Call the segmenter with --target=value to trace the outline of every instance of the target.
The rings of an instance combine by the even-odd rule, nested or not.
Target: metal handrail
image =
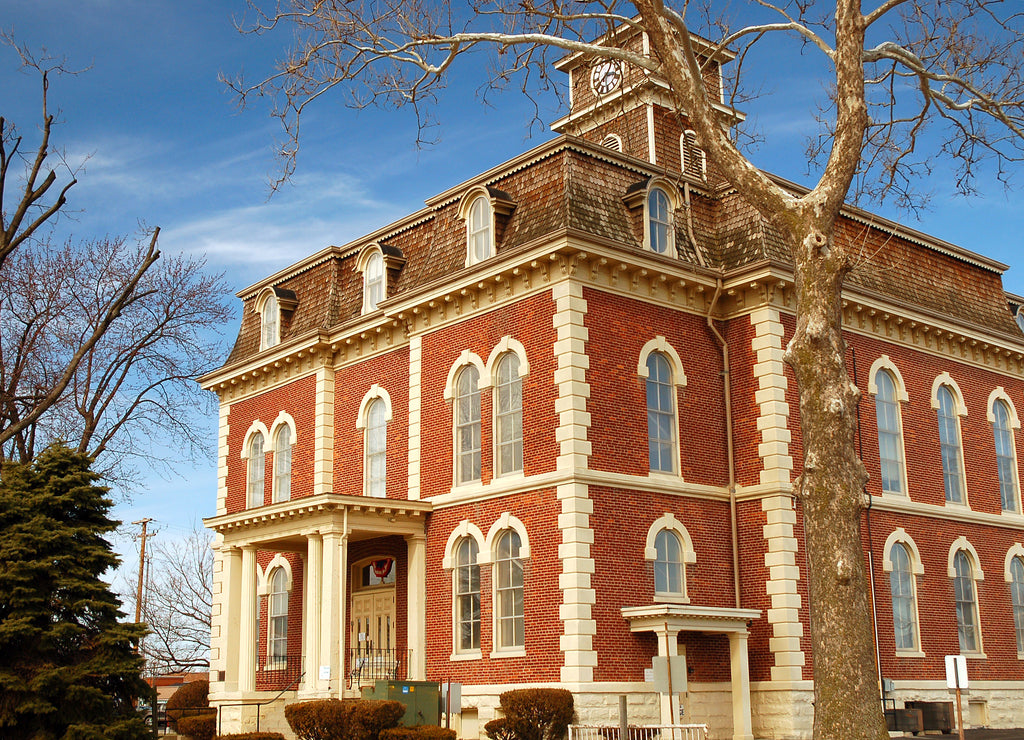
[[[708,740],[708,726],[704,724],[675,724],[673,725],[630,725],[627,729],[627,740]],[[620,730],[619,726],[579,725],[569,724],[568,729],[568,740],[620,740]]]
[[[279,691],[277,695],[270,699],[262,702],[242,702],[230,704],[220,704],[217,708],[217,734],[221,735],[221,718],[222,714],[221,710],[226,707],[247,706],[256,707],[256,732],[260,732],[260,726],[261,708],[276,701],[287,692],[295,688],[304,677],[306,671],[302,671],[292,682],[283,689]]]

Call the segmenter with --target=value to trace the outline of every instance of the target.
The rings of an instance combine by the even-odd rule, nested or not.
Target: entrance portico
[[[671,604],[654,605],[621,608],[622,615],[630,624],[631,632],[653,632],[657,635],[659,656],[670,658],[678,654],[678,634],[685,631],[707,634],[725,634],[729,641],[733,731],[733,740],[753,740],[747,643],[749,622],[760,617],[760,609],[734,609]],[[673,724],[679,716],[678,698],[674,694],[663,694],[661,702],[661,724]]]

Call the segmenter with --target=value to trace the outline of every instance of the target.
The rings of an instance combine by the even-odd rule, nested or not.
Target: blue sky
[[[513,91],[488,98],[494,107],[484,106],[475,92],[485,79],[476,61],[458,66],[438,110],[440,143],[420,150],[415,145],[415,119],[410,111],[349,110],[336,99],[321,101],[306,116],[298,172],[292,183],[268,200],[267,178],[276,172],[272,145],[280,136],[278,124],[260,101],[239,112],[217,73],[257,75],[268,70],[288,41],[288,34],[260,38],[239,35],[234,24],[246,10],[243,0],[0,0],[0,26],[37,51],[42,47],[67,58],[72,68],[90,68],[79,76],[56,79],[51,86],[51,106],[61,108],[64,123],[54,136],[72,161],[89,160],[68,201],[75,220],[64,220],[60,227],[81,237],[133,232],[140,221],[162,227],[161,250],[205,254],[211,269],[224,272],[235,291],[329,244],[344,243],[421,207],[425,199],[550,138],[545,129],[526,130],[533,110]],[[920,220],[890,211],[883,213],[912,227],[1015,266],[1004,277],[1005,288],[1024,295],[1024,255],[1019,254],[1024,217],[1019,194],[1006,194],[995,183],[983,183],[984,197],[965,200],[954,197],[945,173],[935,172],[931,208]],[[767,140],[752,157],[758,165],[795,181],[809,184],[803,161],[803,137],[809,131],[811,99],[822,87],[807,70],[808,57],[772,54],[771,63],[749,67],[763,78],[747,81],[771,94],[747,106],[748,115]],[[182,463],[174,479],[153,478],[116,512],[125,522],[152,516],[166,538],[183,532],[213,511],[215,495],[214,463]],[[0,48],[0,112],[28,133],[39,121],[39,80],[18,70],[15,53],[5,47]],[[130,565],[136,546],[124,536],[118,544]],[[541,113],[548,123],[562,114],[553,100]],[[213,448],[215,421],[211,418],[209,440]]]

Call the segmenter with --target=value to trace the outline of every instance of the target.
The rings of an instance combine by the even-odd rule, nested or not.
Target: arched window
[[[523,647],[525,643],[524,603],[523,566],[520,556],[521,541],[518,532],[510,529],[502,533],[496,541],[494,562],[495,584],[495,643],[497,648]]]
[[[291,486],[292,451],[292,437],[290,427],[286,424],[282,424],[275,435],[274,458],[273,499],[276,503],[290,500]]]
[[[892,566],[890,581],[895,639],[895,649],[900,650],[916,650],[918,645],[917,640],[917,618],[915,598],[915,585],[910,555],[905,544],[897,542],[892,545],[889,553]]]
[[[1004,511],[1019,511],[1018,502],[1016,460],[1014,445],[1014,437],[1011,427],[1010,412],[1005,402],[997,398],[992,405],[992,419],[997,465],[997,471],[1000,489],[1002,507]]]
[[[520,365],[518,356],[513,352],[508,352],[499,360],[496,370],[495,405],[495,432],[497,475],[504,475],[523,471],[522,391],[522,385],[519,371]]]
[[[272,663],[280,664],[286,662],[287,654],[288,609],[287,575],[284,569],[279,567],[275,569],[271,577],[268,599],[268,655]]]
[[[479,480],[481,476],[481,418],[479,380],[479,372],[474,365],[468,365],[459,371],[456,381],[455,408],[455,455],[456,483],[463,483]]]
[[[954,585],[956,612],[960,653],[980,652],[980,637],[978,631],[978,620],[974,573],[970,559],[964,550],[958,550],[954,557]]]
[[[650,190],[647,199],[647,229],[648,245],[651,250],[660,254],[669,254],[673,240],[673,229],[671,205],[667,193],[659,187],[655,187]]]
[[[951,390],[945,385],[940,385],[937,390],[938,409],[937,409],[941,455],[946,501],[953,503],[965,503],[961,445],[959,423],[955,399]]]
[[[264,449],[264,438],[262,432],[256,432],[252,437],[250,442],[247,469],[247,506],[251,508],[264,505],[265,458]]]
[[[1012,558],[1010,565],[1011,585],[1011,600],[1013,611],[1016,636],[1017,652],[1024,654],[1024,560],[1018,556]]]
[[[668,359],[660,352],[651,352],[647,359],[647,367],[646,390],[649,450],[649,465],[651,471],[671,473],[675,472],[676,444],[676,409],[675,398],[676,392]]]
[[[876,375],[877,393],[875,398],[882,485],[883,491],[891,493],[905,494],[903,449],[900,410],[895,380],[887,370],[880,370]]]
[[[481,626],[480,617],[480,568],[478,563],[479,547],[474,537],[464,537],[458,545],[455,555],[455,592],[456,652],[479,650]]]
[[[363,276],[364,280],[364,293],[363,312],[367,313],[375,311],[378,305],[385,297],[384,257],[379,252],[375,252],[367,258]]]
[[[275,346],[279,341],[279,321],[280,311],[277,299],[274,294],[270,293],[264,299],[261,311],[261,349],[266,349]]]
[[[383,399],[377,398],[370,402],[366,409],[366,424],[364,445],[365,455],[365,492],[367,496],[386,497],[386,453],[387,411],[386,405]]]
[[[655,586],[655,593],[661,594],[685,596],[686,589],[685,578],[685,570],[682,546],[678,537],[672,530],[664,529],[657,533],[655,540],[656,558],[654,564]]]
[[[469,259],[469,264],[474,264],[492,257],[494,241],[491,208],[487,198],[482,195],[474,199],[470,207],[467,222],[467,228]]]

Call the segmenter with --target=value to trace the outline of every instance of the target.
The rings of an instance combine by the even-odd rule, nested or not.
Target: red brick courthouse
[[[801,738],[810,736],[812,680],[802,516],[791,489],[802,460],[797,388],[782,353],[794,329],[793,272],[778,236],[719,176],[668,101],[663,82],[640,71],[570,56],[557,65],[571,79],[572,109],[552,126],[559,137],[431,198],[423,209],[347,245],[328,247],[239,293],[245,313],[227,364],[202,380],[220,398],[219,449],[215,558],[211,701],[222,708],[223,731],[246,724],[253,705],[285,693],[263,711],[263,726],[282,722],[284,702],[352,695],[377,677],[461,682],[460,736],[478,738],[506,688],[561,685],[572,690],[581,722],[616,722],[618,695],[627,694],[632,723],[666,723],[678,700],[685,721],[708,722],[713,738]],[[947,700],[943,656],[964,653],[972,686],[964,712],[970,726],[1024,727],[1024,527],[1019,480],[1024,449],[1017,404],[1024,410],[1024,336],[1000,279],[1006,265],[850,207],[837,231],[859,254],[842,302],[850,369],[864,394],[859,411],[872,505],[863,530],[873,576],[880,676],[894,707],[910,700]],[[687,665],[672,698],[654,691],[649,672],[654,656],[679,654]],[[708,64],[707,85],[717,92],[724,55]],[[616,42],[640,47],[644,36],[623,34]]]

